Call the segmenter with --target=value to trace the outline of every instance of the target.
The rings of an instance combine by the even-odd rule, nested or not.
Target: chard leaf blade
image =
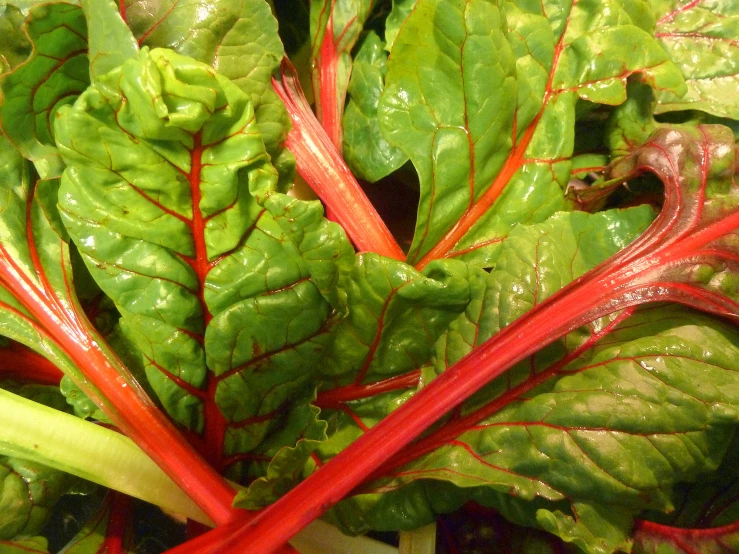
[[[34,162],[39,173],[44,178],[60,177],[63,167],[63,163],[56,150],[52,131],[54,115],[59,107],[72,102],[89,85],[87,32],[84,15],[80,7],[69,3],[60,2],[32,6],[26,24],[26,29],[33,46],[30,58],[2,78],[3,100],[0,111],[3,129],[11,143],[23,153],[24,157]]]
[[[567,207],[562,191],[569,177],[576,100],[582,99],[597,103],[618,104],[624,101],[626,77],[637,72],[656,87],[681,89],[681,77],[659,45],[633,23],[619,2],[575,2],[543,11],[541,7],[472,0],[449,2],[421,0],[405,22],[395,42],[379,110],[382,131],[390,143],[402,149],[413,161],[421,181],[421,201],[409,262],[422,266],[439,257],[460,256],[474,264],[489,267],[504,237],[515,223],[541,221],[556,211]]]
[[[119,13],[118,6],[114,0],[81,0],[81,5],[86,17],[88,29],[95,30],[90,34],[89,41],[90,72],[92,81],[123,64],[127,59],[135,58],[138,51],[138,45],[131,32]]]
[[[667,91],[660,91],[656,113],[684,110],[700,110],[717,116],[735,119],[739,118],[739,104],[735,92],[739,78],[739,45],[735,39],[739,34],[739,9],[734,2],[723,2],[707,5],[702,2],[682,2],[665,0],[652,3],[654,12],[658,19],[655,35],[683,73],[688,87],[686,94],[681,96]]]
[[[386,141],[380,130],[377,114],[380,96],[384,87],[384,78],[387,71],[387,55],[384,51],[382,42],[375,32],[369,32],[361,42],[354,59],[352,73],[348,88],[349,100],[345,109],[342,123],[344,132],[343,144],[345,160],[355,175],[370,182],[374,182],[388,175],[400,167],[408,159],[403,152]]]
[[[248,0],[243,2],[199,0],[169,0],[153,4],[146,0],[125,0],[126,22],[142,46],[168,48],[216,68],[219,73],[230,79],[248,95],[254,109],[261,136],[274,166],[280,174],[280,188],[284,190],[291,185],[295,173],[293,156],[283,147],[291,122],[283,105],[271,87],[271,75],[279,66],[285,52],[277,33],[277,23],[266,0]]]
[[[278,219],[258,202],[267,203],[277,190],[277,173],[270,163],[248,94],[206,65],[167,50],[152,49],[101,78],[72,107],[61,111],[57,124],[58,144],[68,164],[59,197],[64,220],[94,278],[120,309],[123,330],[140,351],[149,380],[171,417],[192,432],[192,437],[214,466],[236,478],[243,476],[251,459],[244,455],[255,450],[269,433],[280,426],[287,403],[301,396],[326,336],[331,309],[311,275],[312,266],[320,275],[320,254],[312,258],[295,247]]]

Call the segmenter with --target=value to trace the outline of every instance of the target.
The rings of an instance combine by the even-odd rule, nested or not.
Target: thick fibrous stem
[[[285,59],[282,66],[282,80],[273,80],[273,87],[286,106],[292,120],[293,127],[288,136],[286,146],[296,157],[298,171],[334,215],[358,250],[373,252],[402,261],[405,256],[367,197],[311,111],[304,97],[292,66]]]

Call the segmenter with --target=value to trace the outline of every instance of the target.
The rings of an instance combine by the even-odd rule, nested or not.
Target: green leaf
[[[53,207],[59,180],[42,181],[34,185],[30,165],[8,141],[4,136],[0,136],[0,212],[3,216],[0,220],[0,247],[6,267],[16,266],[36,286],[59,287],[58,291],[67,291],[65,274],[72,269],[68,264],[65,232]],[[80,378],[81,374],[64,350],[16,295],[0,285],[0,334],[24,345],[39,353],[67,374]],[[58,303],[74,312],[77,308],[75,299],[59,292]]]
[[[61,496],[73,488],[77,482],[77,478],[63,472],[51,469],[41,464],[7,456],[0,456],[0,539],[9,540],[37,535],[45,523],[53,506]]]
[[[542,5],[505,3],[503,10],[489,0],[421,0],[403,25],[394,44],[379,110],[380,125],[387,140],[408,154],[420,177],[421,193],[415,238],[409,254],[409,262],[422,265],[443,256],[459,256],[476,265],[489,267],[503,239],[517,222],[537,222],[566,207],[562,192],[569,177],[577,99],[614,106],[626,100],[625,79],[638,72],[655,87],[680,89],[682,82],[678,70],[669,64],[665,51],[644,31],[634,24],[619,2],[582,2],[547,7],[542,14]]]
[[[200,436],[212,464],[223,470],[240,455],[253,451],[280,422],[284,405],[302,395],[326,335],[331,306],[320,294],[321,268],[314,284],[310,270],[322,262],[294,246],[278,220],[256,201],[269,202],[278,178],[263,144],[248,95],[204,64],[167,50],[154,49],[101,78],[72,107],[60,111],[57,124],[58,144],[69,166],[63,178],[59,197],[63,218],[94,278],[120,309],[123,332],[142,354],[148,380],[171,417]],[[320,250],[333,261],[334,251]]]
[[[117,4],[112,0],[80,0],[87,20],[87,28],[93,30],[89,38],[90,74],[93,81],[121,65],[128,59],[135,58],[138,51],[138,45],[131,32],[119,13]]]
[[[20,9],[13,5],[0,6],[0,68],[2,68],[2,73],[14,69],[28,58],[31,52],[31,44],[22,29],[25,18]]]
[[[46,538],[38,536],[17,541],[0,541],[0,554],[27,554],[29,553],[48,554],[48,542]]]
[[[634,554],[686,554],[697,553],[706,554],[736,549],[739,544],[739,505],[736,500],[739,489],[739,477],[737,473],[737,464],[739,460],[739,442],[735,437],[721,465],[713,474],[703,477],[694,483],[688,483],[677,486],[674,494],[675,512],[668,514],[661,514],[653,512],[641,515],[646,519],[637,523],[634,538]]]
[[[626,210],[614,210],[593,214],[581,212],[559,213],[540,224],[529,226],[521,225],[515,228],[504,243],[494,271],[490,273],[480,270],[473,272],[470,279],[472,300],[463,315],[451,324],[449,330],[437,344],[436,371],[440,372],[449,367],[508,325],[569,283],[622,249],[639,235],[655,217],[650,208],[643,206]]]
[[[343,276],[340,286],[346,297],[347,315],[333,327],[323,360],[316,371],[322,384],[315,404],[322,409],[322,416],[330,422],[329,439],[318,448],[318,455],[323,460],[330,458],[414,394],[421,381],[421,369],[430,363],[435,342],[469,302],[469,288],[466,265],[456,261],[443,261],[431,265],[421,273],[401,262],[371,254],[359,254],[350,272]]]
[[[609,552],[628,547],[628,532],[639,509],[671,510],[671,488],[678,481],[690,481],[717,467],[734,433],[726,424],[734,422],[739,414],[734,392],[739,384],[734,362],[739,334],[731,327],[680,308],[646,308],[632,315],[627,311],[579,329],[511,369],[472,398],[442,426],[403,453],[392,474],[365,488],[366,492],[391,490],[420,479],[446,480],[469,490],[472,497],[499,510],[514,523],[543,528],[589,552]],[[647,207],[618,214],[612,211],[593,215],[583,213],[561,214],[542,224],[517,228],[506,241],[486,287],[472,283],[476,298],[439,346],[439,362],[452,363],[459,357],[633,239],[651,218]]]
[[[418,0],[392,0],[392,9],[386,20],[385,33],[386,49],[391,52],[393,45],[401,26],[418,2]]]
[[[266,0],[247,0],[240,2],[225,0],[168,0],[154,4],[145,0],[125,0],[126,21],[141,45],[168,48],[216,68],[219,73],[230,79],[249,96],[256,115],[259,130],[272,161],[280,175],[280,189],[284,190],[292,184],[295,172],[293,156],[283,147],[291,122],[283,105],[271,87],[271,75],[279,67],[284,51],[277,32],[277,23]]]
[[[734,2],[720,2],[710,6],[697,2],[686,2],[674,0],[652,1],[654,13],[658,20],[655,35],[685,76],[688,90],[684,96],[663,90],[658,97],[657,113],[688,109],[699,110],[721,117],[739,119],[739,102],[736,91],[739,81],[739,45],[736,40],[739,35],[739,9]]]
[[[245,509],[256,510],[274,502],[286,493],[304,477],[306,464],[317,447],[327,438],[326,434],[327,424],[318,417],[320,410],[310,404],[311,398],[296,402],[296,407],[290,411],[277,432],[263,442],[253,455],[255,459],[262,463],[254,463],[250,468],[249,477],[252,482],[246,490],[239,491],[234,501],[235,505]]]
[[[63,169],[63,164],[54,145],[52,122],[59,107],[72,102],[89,84],[87,44],[87,32],[83,11],[77,6],[62,2],[33,6],[26,23],[26,31],[33,45],[33,51],[27,62],[20,65],[0,81],[4,97],[0,112],[3,128],[9,139],[26,157],[34,162],[41,177],[46,178],[58,177]]]
[[[356,176],[371,182],[375,182],[393,172],[408,160],[403,152],[387,143],[380,131],[377,112],[380,96],[384,87],[384,80],[387,69],[386,65],[387,55],[384,51],[382,42],[375,32],[370,32],[363,38],[353,61],[352,73],[348,88],[349,100],[346,106],[343,119],[344,141],[344,156],[345,160]]]

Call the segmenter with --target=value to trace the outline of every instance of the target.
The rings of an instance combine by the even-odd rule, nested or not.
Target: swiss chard
[[[494,548],[598,553],[707,551],[736,540],[732,465],[739,408],[739,274],[739,198],[735,137],[729,128],[705,122],[732,123],[737,10],[733,4],[631,0],[544,2],[476,0],[312,1],[296,11],[298,21],[310,10],[310,29],[296,30],[284,3],[261,0],[93,1],[8,5],[0,14],[2,68],[0,186],[0,410],[10,424],[0,435],[8,508],[0,513],[1,549],[48,550],[39,530],[54,500],[82,477],[116,490],[64,552],[131,550],[129,494],[190,517],[189,540],[171,552],[290,552],[286,542],[320,515],[347,532],[413,530],[434,522],[465,528],[488,524],[504,531]],[[406,256],[355,177],[398,183],[412,174],[418,172],[419,206],[399,206],[416,217],[414,239]],[[285,58],[276,20],[292,54],[310,48],[313,67],[301,76]],[[287,196],[297,169],[323,202],[307,202]],[[300,549],[382,547],[300,539]],[[316,118],[298,83],[313,77]],[[400,546],[430,544],[407,535]],[[447,540],[448,551],[476,546]],[[396,195],[381,183],[374,194]],[[198,522],[218,524],[209,533]]]

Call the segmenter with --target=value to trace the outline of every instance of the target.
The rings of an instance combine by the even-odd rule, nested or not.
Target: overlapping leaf
[[[0,539],[9,540],[16,538],[32,537],[38,534],[50,514],[50,510],[59,498],[73,487],[78,479],[62,472],[48,468],[40,464],[21,459],[2,456],[0,460]]]
[[[331,425],[329,440],[319,447],[319,457],[326,459],[334,455],[413,394],[421,381],[421,369],[430,363],[435,341],[466,306],[470,298],[466,266],[456,261],[433,264],[421,273],[400,262],[371,254],[360,254],[350,272],[341,280],[340,287],[346,296],[347,316],[336,324],[318,371],[321,384],[316,402]]]
[[[67,294],[66,277],[71,271],[68,258],[67,237],[54,206],[56,199],[58,184],[57,180],[34,182],[30,163],[23,159],[3,135],[0,139],[0,185],[1,189],[0,212],[4,213],[0,221],[0,250],[5,254],[6,264],[17,263],[22,272],[38,287],[57,288],[54,293],[49,289],[48,294],[56,294],[59,305],[75,310],[76,301]],[[0,335],[11,338],[39,353],[67,374],[79,377],[79,372],[64,350],[15,295],[4,287],[0,287]]]
[[[25,18],[20,9],[13,5],[5,5],[0,8],[0,56],[0,67],[3,73],[14,69],[28,58],[31,51],[31,46],[22,28]]]
[[[736,501],[739,490],[739,477],[737,473],[737,464],[739,453],[736,438],[731,444],[721,465],[714,474],[702,478],[694,483],[687,483],[676,487],[674,501],[676,508],[674,512],[669,514],[645,514],[646,520],[638,522],[634,535],[634,554],[685,554],[721,552],[729,552],[735,550],[739,544],[739,506]]]
[[[655,34],[685,76],[688,87],[687,95],[681,96],[664,90],[659,96],[659,104],[656,108],[656,113],[690,109],[703,111],[722,117],[739,118],[739,102],[736,91],[739,81],[739,8],[735,2],[706,3],[700,0],[689,2],[681,0],[660,0],[652,2],[654,13],[658,19]]]
[[[290,123],[287,113],[271,87],[271,75],[278,68],[284,53],[277,31],[277,23],[266,0],[248,0],[241,2],[226,0],[168,0],[164,2],[153,2],[149,0],[124,0],[125,20],[141,45],[170,48],[177,52],[212,66],[221,74],[230,79],[248,94],[254,108],[258,126],[267,150],[280,175],[280,187],[284,189],[291,184],[294,176],[294,161],[290,153],[283,146]]]
[[[0,111],[3,129],[12,143],[29,159],[34,162],[40,175],[45,178],[58,177],[64,168],[55,147],[52,127],[54,115],[60,106],[70,103],[89,85],[89,67],[87,51],[87,30],[83,12],[78,6],[68,3],[60,2],[34,6],[31,10],[26,25],[27,33],[34,47],[30,58],[2,79],[3,100]]]
[[[388,175],[400,167],[408,159],[403,152],[387,143],[380,130],[377,113],[380,96],[384,87],[384,80],[387,69],[387,56],[380,38],[374,32],[370,32],[362,41],[354,59],[351,77],[348,88],[349,100],[346,106],[343,119],[344,141],[344,158],[355,175],[368,181],[374,182]]]
[[[655,87],[681,89],[681,77],[659,45],[631,19],[630,14],[620,2],[575,2],[560,6],[497,3],[484,0],[422,0],[417,4],[395,40],[380,109],[381,128],[390,143],[402,149],[412,159],[421,179],[421,196],[416,232],[408,260],[417,265],[442,256],[460,256],[477,265],[488,266],[504,238],[515,223],[540,221],[565,206],[562,191],[569,177],[576,103],[580,98],[594,103],[617,104],[624,100],[626,77],[639,72]]]
[[[145,52],[99,80],[71,108],[60,111],[57,127],[58,143],[68,165],[59,196],[63,217],[95,279],[120,309],[123,328],[143,354],[147,376],[172,418],[202,437],[202,447],[214,465],[224,470],[259,445],[269,431],[280,425],[285,402],[296,397],[308,380],[329,320],[330,308],[311,278],[310,264],[291,242],[278,222],[254,197],[265,200],[277,185],[277,175],[265,150],[248,96],[231,82],[199,62],[165,50]]]
[[[88,47],[90,60],[90,72],[93,80],[107,73],[122,64],[125,60],[135,57],[138,51],[138,46],[131,32],[119,13],[118,5],[112,0],[81,0],[82,7],[86,17],[88,29],[96,29],[90,34]]]
[[[26,554],[31,553],[44,554],[48,554],[48,542],[46,538],[40,536],[17,541],[0,541],[0,554]]]

